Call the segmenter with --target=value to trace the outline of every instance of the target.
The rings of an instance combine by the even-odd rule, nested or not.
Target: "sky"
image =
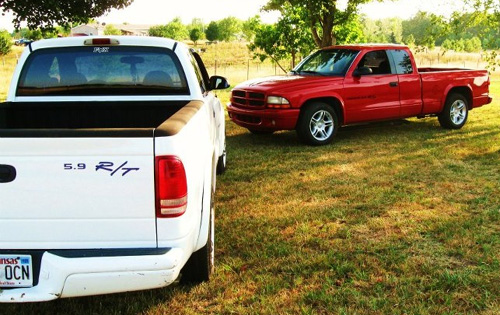
[[[258,14],[265,23],[273,23],[280,17],[276,12],[268,13],[259,11],[268,0],[168,0],[136,0],[128,7],[121,10],[113,10],[108,14],[97,19],[100,23],[115,24],[121,24],[125,22],[131,24],[147,24],[154,25],[167,23],[176,17],[180,17],[185,24],[190,23],[193,18],[201,18],[206,23],[230,16],[243,20]],[[410,18],[420,10],[448,16],[453,12],[461,8],[461,0],[395,0],[380,2],[374,1],[360,7],[362,13],[373,19],[378,19],[391,17]],[[0,16],[0,29],[14,30],[11,22],[13,16],[8,13],[4,16]],[[346,0],[339,0],[341,8],[348,1]]]

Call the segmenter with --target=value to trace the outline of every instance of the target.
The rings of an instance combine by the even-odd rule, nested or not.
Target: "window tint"
[[[380,50],[376,51],[372,51],[365,54],[358,64],[357,68],[367,67],[371,69],[373,75],[380,74],[391,74],[392,72],[390,63],[387,54],[384,50]]]
[[[339,76],[345,75],[352,62],[359,52],[358,50],[336,49],[332,49],[330,50],[320,50],[309,56],[293,70],[294,73],[303,74],[313,74]]]
[[[413,69],[410,57],[408,53],[404,50],[392,50],[390,51],[393,57],[396,67],[397,74],[409,74],[413,73]]]
[[[72,95],[76,96],[89,95],[170,95],[189,94],[186,78],[178,59],[173,52],[167,49],[142,47],[88,47],[54,48],[35,51],[28,59],[22,72],[17,91],[17,96],[62,95]]]

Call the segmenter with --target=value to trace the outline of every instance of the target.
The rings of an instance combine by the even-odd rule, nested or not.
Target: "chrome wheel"
[[[462,128],[465,124],[467,120],[468,116],[468,102],[467,98],[463,95],[458,93],[453,93],[448,96],[444,107],[442,111],[438,116],[439,122],[443,128],[452,129],[458,129]]]
[[[335,125],[334,124],[334,120],[332,116],[328,111],[324,110],[319,110],[312,116],[310,122],[309,126],[310,132],[313,138],[319,141],[324,141],[332,136],[334,129]]]
[[[453,102],[450,108],[450,118],[453,124],[458,125],[462,124],[465,120],[467,117],[467,110],[465,102],[461,100],[455,100],[457,101]]]

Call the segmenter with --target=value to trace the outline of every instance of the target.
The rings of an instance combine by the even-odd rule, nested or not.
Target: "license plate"
[[[6,255],[0,254],[0,287],[33,287],[33,280],[32,257],[29,255]]]

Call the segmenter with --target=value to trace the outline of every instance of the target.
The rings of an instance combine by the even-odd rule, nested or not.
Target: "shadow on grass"
[[[15,304],[2,304],[0,314],[94,314],[136,314],[145,313],[159,306],[170,304],[173,298],[178,295],[188,295],[195,285],[183,285],[175,283],[167,287],[143,291],[132,292],[95,296],[60,299],[48,302]]]
[[[362,139],[363,136],[382,136],[397,132],[396,134],[416,132],[430,132],[434,131],[441,134],[445,129],[440,128],[433,119],[428,119],[424,121],[412,121],[403,119],[395,120],[345,126],[340,128],[331,145],[355,138]],[[287,147],[309,147],[300,142],[295,131],[279,131],[272,134],[256,135],[249,132],[243,128],[232,125],[230,128],[243,130],[234,135],[228,135],[228,138],[233,140],[240,145],[249,145]]]

